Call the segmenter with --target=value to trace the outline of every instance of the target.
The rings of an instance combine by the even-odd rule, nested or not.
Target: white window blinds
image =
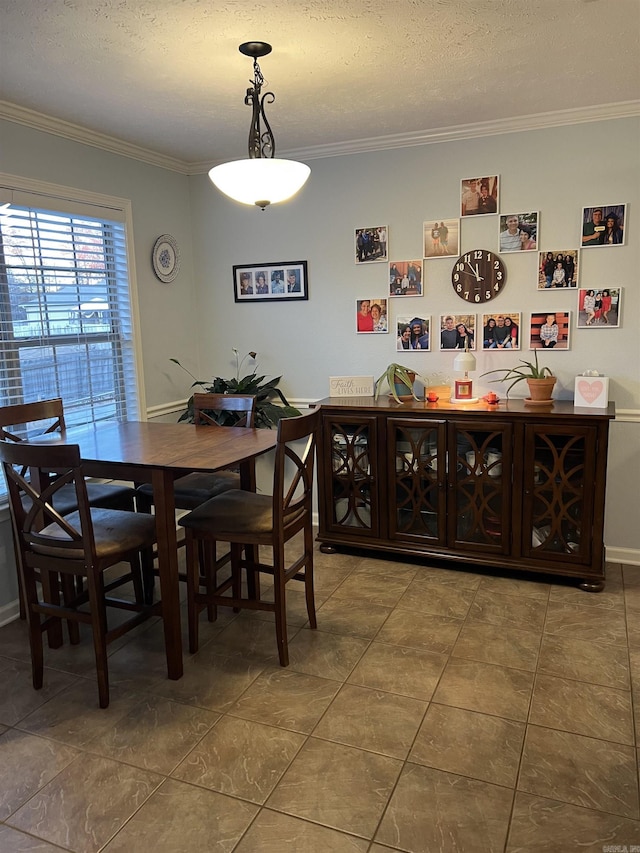
[[[53,198],[35,193],[16,192],[0,189],[0,406],[62,396],[67,426],[109,419],[126,420],[138,417],[135,347],[127,256],[125,218],[123,211],[66,198]]]

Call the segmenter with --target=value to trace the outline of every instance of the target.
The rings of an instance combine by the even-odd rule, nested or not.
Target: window
[[[108,198],[103,205],[70,190],[53,194],[32,191],[37,186],[30,182],[30,192],[0,182],[0,406],[61,396],[64,402],[66,422],[68,426],[104,420],[137,419],[139,412],[132,292],[127,252],[128,201]]]

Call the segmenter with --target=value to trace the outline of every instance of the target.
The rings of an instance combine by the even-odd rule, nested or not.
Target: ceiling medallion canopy
[[[244,204],[255,205],[263,210],[269,205],[288,200],[300,190],[310,175],[310,168],[304,163],[275,157],[275,139],[265,113],[265,105],[275,102],[275,95],[271,92],[261,93],[264,80],[257,58],[268,55],[272,50],[271,45],[258,41],[250,41],[239,46],[239,52],[253,58],[254,81],[246,91],[245,104],[253,109],[248,141],[248,159],[233,161],[216,166],[209,171],[209,178],[219,190],[231,198]]]

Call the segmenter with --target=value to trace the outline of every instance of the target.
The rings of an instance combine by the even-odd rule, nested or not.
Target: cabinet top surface
[[[556,400],[548,406],[528,406],[523,399],[501,399],[498,404],[489,404],[483,398],[474,403],[453,403],[449,401],[439,401],[435,403],[412,400],[407,402],[397,403],[391,396],[376,399],[372,397],[336,397],[319,400],[316,405],[329,409],[348,409],[364,413],[375,413],[395,415],[425,415],[430,417],[473,416],[494,417],[511,416],[533,420],[548,420],[558,416],[564,417],[612,419],[615,417],[615,404],[611,401],[606,409],[595,409],[574,406],[573,402]]]

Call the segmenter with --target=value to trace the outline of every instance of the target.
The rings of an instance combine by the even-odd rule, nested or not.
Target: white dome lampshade
[[[453,367],[454,371],[467,374],[476,370],[476,359],[470,351],[465,351],[454,357]]]
[[[258,206],[264,210],[266,206],[287,200],[297,193],[307,181],[311,170],[306,164],[288,159],[266,158],[261,157],[228,162],[214,167],[209,172],[209,176],[214,185],[223,193],[234,200],[245,204]]]

